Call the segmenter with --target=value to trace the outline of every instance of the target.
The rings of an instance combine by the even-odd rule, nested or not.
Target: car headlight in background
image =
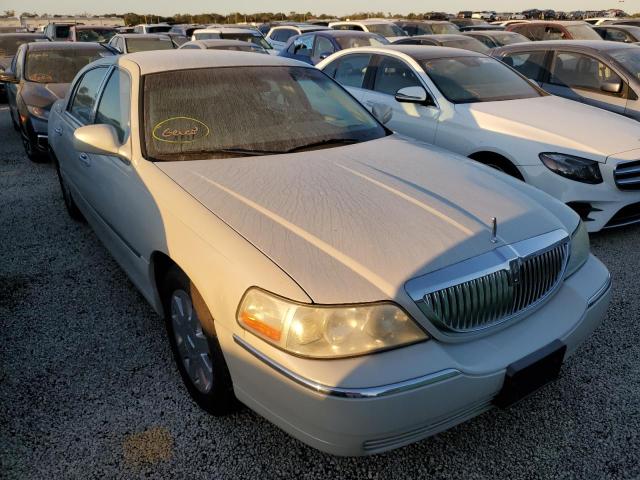
[[[564,177],[577,181],[590,184],[598,184],[603,182],[598,162],[580,157],[559,153],[540,153],[539,157],[546,167],[555,173]]]
[[[581,220],[571,236],[570,250],[570,254],[565,276],[568,277],[577,271],[588,259],[590,252],[590,246],[588,233],[585,225]]]
[[[27,109],[31,115],[39,119],[46,120],[48,119],[49,115],[49,110],[41,107],[33,106],[27,106]]]
[[[317,358],[336,358],[360,355],[410,344],[429,339],[428,335],[398,306],[389,302],[370,304],[328,306],[296,303],[253,287],[244,295],[238,310],[238,320],[241,326],[281,349],[301,356]]]

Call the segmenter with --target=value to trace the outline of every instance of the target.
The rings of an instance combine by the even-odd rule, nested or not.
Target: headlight
[[[27,106],[27,109],[31,115],[35,117],[40,119],[47,120],[49,115],[49,110],[41,107],[33,106]]]
[[[303,356],[318,358],[334,358],[360,355],[410,344],[428,339],[427,335],[406,313],[393,303],[328,306],[296,303],[252,287],[244,296],[238,311],[238,320],[241,326],[259,336],[268,342],[286,351]]]
[[[546,167],[555,173],[564,177],[577,181],[590,184],[598,184],[603,182],[598,162],[591,160],[575,156],[559,153],[541,153],[539,157]]]
[[[588,259],[590,252],[590,246],[588,233],[584,224],[581,220],[578,226],[571,236],[570,251],[570,255],[566,271],[565,277],[568,277],[577,271]]]

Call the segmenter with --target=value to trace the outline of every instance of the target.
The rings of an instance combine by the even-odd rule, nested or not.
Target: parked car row
[[[408,35],[399,25],[373,20],[311,27],[276,25],[266,34],[270,42],[282,28],[297,29],[273,56],[257,30],[216,27],[197,30],[178,48],[168,33],[115,34],[108,43],[34,42],[20,45],[9,69],[0,74],[9,91],[11,116],[31,159],[54,161],[65,207],[72,218],[87,221],[150,304],[165,319],[170,345],[187,391],[201,407],[217,416],[233,411],[238,399],[304,443],[337,455],[365,455],[393,449],[447,429],[494,406],[507,407],[558,377],[563,362],[601,322],[609,303],[611,280],[606,267],[590,254],[588,232],[640,222],[640,124],[634,119],[639,77],[638,46],[600,40],[508,43],[517,33],[497,31]],[[573,84],[572,91],[603,92],[624,103],[619,115],[603,100],[598,107],[563,98],[551,88],[580,75],[596,75],[589,86]],[[633,82],[617,63],[635,71]]]

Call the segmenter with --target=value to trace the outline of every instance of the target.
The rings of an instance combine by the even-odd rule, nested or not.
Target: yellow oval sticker
[[[191,143],[201,139],[209,135],[210,131],[209,127],[202,122],[194,118],[183,116],[172,117],[157,124],[153,129],[152,134],[153,138],[159,141],[169,143]]]

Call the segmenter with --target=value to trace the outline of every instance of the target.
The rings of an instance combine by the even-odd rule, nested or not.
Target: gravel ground
[[[0,360],[0,478],[269,478],[527,478],[640,478],[640,340],[638,331],[640,228],[634,227],[601,234],[592,239],[594,252],[610,267],[615,283],[612,306],[602,326],[564,367],[562,379],[508,411],[493,411],[437,436],[386,454],[365,458],[337,458],[317,452],[295,440],[247,409],[225,419],[208,416],[189,399],[172,361],[163,325],[88,228],[71,220],[65,213],[52,164],[30,164],[10,123],[7,108],[0,105]]]

